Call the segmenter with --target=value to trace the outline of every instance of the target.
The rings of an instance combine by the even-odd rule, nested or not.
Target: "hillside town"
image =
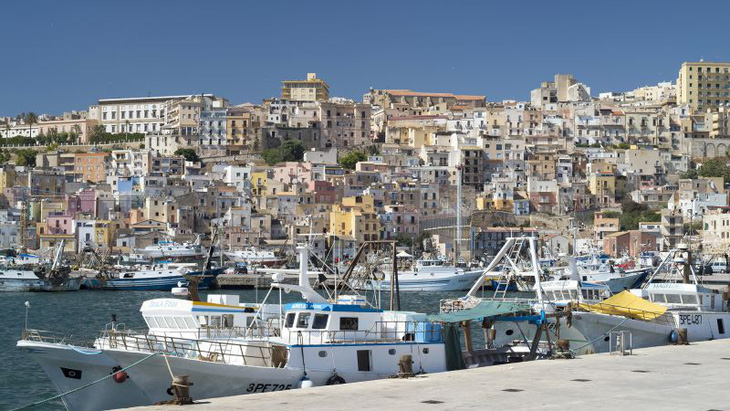
[[[516,100],[492,101],[485,95],[452,93],[447,90],[365,89],[360,101],[333,96],[338,88],[314,73],[281,83],[281,95],[258,102],[237,103],[214,94],[100,98],[87,108],[56,115],[25,113],[0,119],[2,142],[0,181],[0,249],[49,250],[63,242],[67,256],[87,251],[117,255],[167,242],[209,244],[217,232],[221,250],[270,250],[280,256],[293,254],[295,244],[307,243],[312,253],[347,262],[364,243],[392,239],[411,254],[427,253],[451,261],[489,261],[515,232],[541,238],[549,255],[571,255],[597,250],[616,258],[663,252],[687,241],[706,257],[723,256],[730,245],[730,211],[726,183],[730,177],[730,63],[697,61],[680,65],[677,78],[625,91],[592,93],[590,85],[570,74],[557,74],[534,87],[529,96],[516,96]]]

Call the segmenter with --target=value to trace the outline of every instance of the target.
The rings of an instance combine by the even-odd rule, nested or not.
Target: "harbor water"
[[[80,291],[59,293],[3,293],[3,314],[0,318],[0,329],[4,330],[0,337],[0,359],[3,365],[0,375],[0,410],[12,409],[58,394],[46,375],[38,364],[16,347],[24,325],[26,311],[25,302],[29,301],[28,328],[59,332],[76,340],[83,338],[93,340],[110,320],[112,314],[116,314],[119,323],[124,323],[128,329],[145,330],[146,326],[139,312],[142,302],[149,299],[173,297],[169,292],[141,291],[126,292],[114,291]],[[401,294],[402,309],[430,313],[438,312],[440,299],[463,296],[465,292],[414,292]],[[218,290],[213,293],[239,294],[241,302],[262,301],[267,290]],[[64,408],[60,400],[33,409],[38,410],[56,410]],[[282,294],[283,303],[300,300],[299,293]],[[473,332],[475,344],[481,344],[481,333]],[[387,293],[382,293],[382,301],[387,309],[389,299]],[[269,302],[278,304],[278,293],[269,297]],[[205,293],[201,293],[201,298],[205,300]]]

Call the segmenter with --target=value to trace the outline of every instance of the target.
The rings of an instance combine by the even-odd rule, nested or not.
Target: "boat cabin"
[[[435,339],[441,341],[440,328],[437,324],[427,323],[425,314],[399,311],[385,311],[358,304],[359,300],[349,303],[341,299],[336,303],[317,303],[301,302],[288,304],[281,334],[282,340],[288,344],[330,344],[364,342],[409,341],[431,342]]]
[[[211,338],[245,336],[249,337],[264,336],[272,330],[278,328],[279,305],[240,304],[238,295],[208,295],[207,302],[185,300],[170,298],[155,299],[145,301],[140,310],[149,328],[149,335],[163,335],[187,338]]]
[[[556,280],[552,281],[541,282],[541,286],[543,293],[543,297],[546,301],[550,301],[558,305],[566,305],[572,302],[590,303],[594,303],[602,301],[611,296],[610,288],[604,284],[585,282],[580,282],[576,280]]]
[[[713,311],[718,312],[727,310],[727,302],[723,299],[723,295],[714,290],[709,289],[696,284],[672,283],[651,283],[644,289],[636,289],[630,290],[633,294],[649,301],[666,306],[670,309]]]

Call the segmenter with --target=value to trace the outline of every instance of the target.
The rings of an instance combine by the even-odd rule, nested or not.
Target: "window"
[[[354,330],[354,331],[358,330],[358,318],[354,317],[341,317],[340,320],[340,330]]]
[[[322,329],[326,328],[329,316],[328,314],[315,314],[312,325],[312,329]]]
[[[365,372],[369,372],[371,369],[370,361],[371,351],[369,350],[357,350],[358,371]]]
[[[285,328],[291,328],[294,322],[295,314],[293,313],[288,313],[286,317],[285,324]]]
[[[725,334],[723,319],[719,318],[717,320],[718,332],[721,334]]]
[[[311,315],[311,313],[299,313],[297,320],[297,328],[308,328],[309,326],[310,319]]]

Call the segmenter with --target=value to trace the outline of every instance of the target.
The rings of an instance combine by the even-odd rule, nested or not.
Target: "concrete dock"
[[[549,360],[510,364],[430,375],[407,379],[392,379],[288,391],[201,400],[199,404],[183,407],[192,410],[241,410],[245,409],[266,410],[333,410],[418,409],[422,410],[445,409],[549,410],[594,409],[619,410],[730,410],[730,396],[727,389],[730,378],[730,339],[696,343],[688,346],[664,346],[637,350],[630,356],[604,354],[590,355],[568,360]],[[179,406],[136,407],[135,410],[180,410]]]

